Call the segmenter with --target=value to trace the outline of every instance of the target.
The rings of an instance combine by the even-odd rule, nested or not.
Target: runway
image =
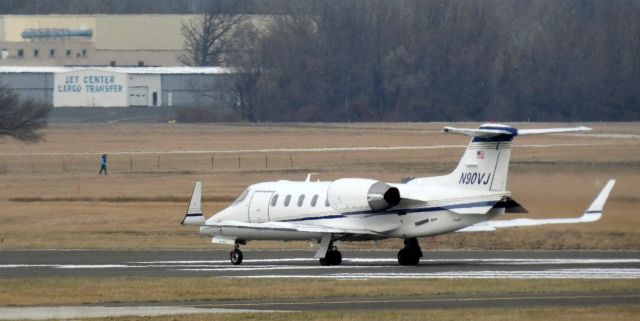
[[[433,279],[437,278],[454,279],[640,279],[640,251],[444,251],[426,252],[419,266],[398,266],[395,251],[383,250],[343,250],[343,264],[339,266],[320,266],[312,250],[243,250],[245,259],[242,265],[233,267],[228,260],[228,252],[222,250],[200,251],[187,250],[147,251],[45,250],[0,250],[0,279],[14,279],[38,277],[73,277],[142,276],[155,277],[182,276],[240,278],[285,278],[293,280],[312,278],[344,280],[365,279]],[[319,311],[389,309],[521,308],[530,307],[561,306],[640,305],[640,292],[622,293],[581,292],[577,293],[535,293],[480,295],[476,294],[360,297],[290,299],[182,301],[98,304],[92,305],[45,307],[0,307],[0,320],[29,319],[76,319],[92,317],[145,316],[203,313],[217,313]]]
[[[202,251],[185,250],[155,251],[42,250],[0,250],[0,278],[63,277],[92,276],[151,276],[155,277],[184,276],[198,277],[211,276],[235,278],[276,278],[371,279],[412,278],[451,279],[640,279],[640,252],[636,251],[427,251],[418,266],[399,266],[396,259],[396,251],[382,250],[357,251],[353,250],[342,250],[343,264],[339,266],[320,266],[312,250],[243,250],[245,260],[242,265],[234,266],[229,263],[227,251],[220,250]]]

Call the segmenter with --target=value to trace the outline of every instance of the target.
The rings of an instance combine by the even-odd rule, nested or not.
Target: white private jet
[[[553,224],[567,224],[593,222],[601,218],[604,204],[616,181],[611,178],[582,216],[575,218],[493,220],[507,213],[526,213],[525,209],[511,198],[511,193],[506,190],[507,175],[513,138],[517,136],[585,131],[591,129],[586,127],[539,129],[519,129],[499,124],[484,124],[476,129],[445,127],[443,132],[470,136],[471,140],[456,169],[449,175],[417,178],[401,183],[389,183],[365,178],[347,178],[324,182],[311,180],[309,175],[305,181],[287,181],[265,182],[251,185],[228,207],[206,220],[201,210],[201,182],[196,182],[188,210],[181,224],[200,226],[200,234],[213,238],[211,242],[234,245],[229,257],[233,265],[241,264],[243,256],[239,246],[253,240],[315,240],[321,244],[315,255],[322,265],[340,265],[343,256],[334,245],[335,241],[352,241],[403,238],[405,247],[398,252],[398,262],[402,265],[417,265],[423,255],[417,239],[452,232],[493,231],[499,228]]]

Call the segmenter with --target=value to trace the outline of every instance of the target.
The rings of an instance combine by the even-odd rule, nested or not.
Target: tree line
[[[259,14],[275,14],[282,13],[279,9],[285,7],[285,4],[291,1],[309,1],[307,0],[1,0],[0,5],[0,14],[18,14],[34,15],[57,14],[183,14],[216,13]]]
[[[287,3],[282,9],[287,14],[270,16],[258,23],[246,21],[233,29],[233,46],[227,48],[224,62],[238,69],[241,75],[234,85],[239,101],[237,108],[242,117],[251,121],[462,121],[466,120],[573,121],[640,120],[640,2],[633,0],[546,0],[528,1],[480,0],[476,1],[454,0],[425,1],[417,0],[372,1],[368,0],[319,0]]]
[[[236,112],[244,119],[251,121],[414,121],[503,120],[558,121],[640,120],[640,1],[634,0],[362,0],[7,0],[0,2],[0,14],[63,14],[202,13],[200,20],[185,24],[185,53],[180,60],[188,65],[223,65],[236,68],[239,72],[237,80],[229,84],[237,94]],[[198,28],[200,21],[215,28],[208,33]],[[198,43],[199,35],[207,44]]]

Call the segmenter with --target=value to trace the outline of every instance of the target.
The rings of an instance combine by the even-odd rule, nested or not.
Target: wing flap
[[[382,233],[370,230],[364,229],[339,228],[316,225],[302,224],[286,222],[271,222],[253,223],[237,221],[226,221],[206,225],[207,227],[226,228],[257,229],[262,230],[285,231],[305,232],[312,233],[351,234],[382,235]]]

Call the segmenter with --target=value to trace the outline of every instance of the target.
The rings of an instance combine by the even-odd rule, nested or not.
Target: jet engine
[[[400,200],[400,194],[398,188],[389,185],[383,182],[369,179],[351,178],[339,179],[331,183],[328,189],[328,201],[330,205],[334,210],[343,212],[346,211],[383,211],[399,204]]]

